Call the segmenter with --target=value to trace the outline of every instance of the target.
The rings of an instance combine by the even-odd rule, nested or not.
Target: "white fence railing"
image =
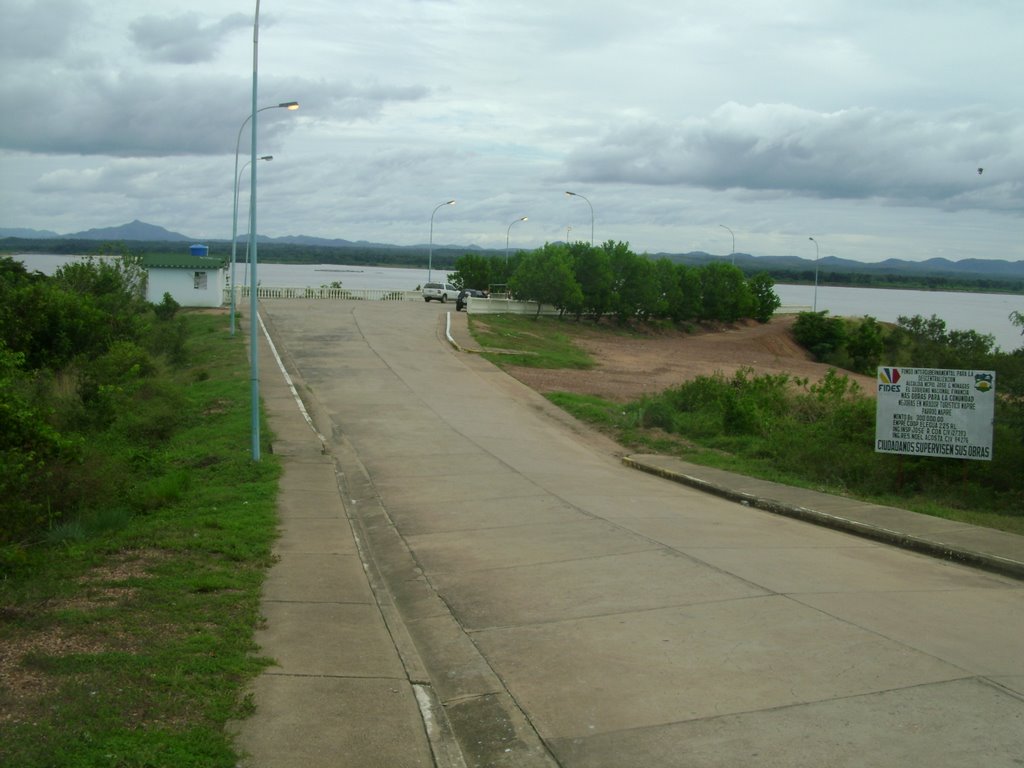
[[[322,287],[314,288],[258,286],[257,291],[257,298],[261,300],[268,299],[348,300],[381,301],[398,301],[421,300],[421,293],[417,291],[400,291],[384,289],[355,289]],[[250,287],[238,285],[235,303],[250,298]],[[225,289],[224,296],[225,305],[231,302],[230,289]]]

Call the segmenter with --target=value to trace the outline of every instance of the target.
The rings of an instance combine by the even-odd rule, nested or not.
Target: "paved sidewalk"
[[[430,702],[417,692],[415,662],[404,661],[394,639],[401,626],[393,619],[389,624],[371,586],[372,563],[367,563],[342,502],[334,459],[325,453],[324,439],[314,429],[265,336],[261,334],[260,393],[273,439],[272,452],[284,465],[278,498],[280,537],[275,547],[276,561],[264,585],[262,608],[265,624],[255,635],[262,654],[277,661],[256,680],[252,690],[256,714],[232,726],[245,757],[239,765],[254,768],[422,768],[460,765],[459,757],[446,756],[443,734],[433,734],[440,757],[436,763],[424,720],[430,718]]]

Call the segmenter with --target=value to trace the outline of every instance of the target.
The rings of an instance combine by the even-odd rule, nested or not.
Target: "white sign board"
[[[994,413],[995,371],[986,371],[896,367],[879,367],[877,373],[876,452],[982,460],[992,460],[992,428]]]

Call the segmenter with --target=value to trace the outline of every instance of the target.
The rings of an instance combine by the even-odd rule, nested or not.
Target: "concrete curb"
[[[660,466],[632,456],[621,458],[624,465],[680,483],[726,499],[769,512],[809,522],[934,557],[951,561],[1019,579],[1024,580],[1024,562],[950,544],[936,539],[893,530],[847,516],[836,515],[770,498],[745,492],[741,492],[701,477]]]

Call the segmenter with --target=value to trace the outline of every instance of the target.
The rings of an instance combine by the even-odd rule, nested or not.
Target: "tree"
[[[581,289],[581,300],[577,306],[569,309],[575,312],[577,321],[585,311],[598,320],[611,309],[612,301],[613,272],[607,251],[577,240],[568,247],[572,261],[574,275]]]
[[[654,263],[654,271],[658,287],[658,294],[654,316],[662,318],[674,318],[678,307],[683,304],[683,291],[680,281],[680,275],[675,265],[668,258],[662,258]]]
[[[781,301],[774,290],[774,281],[765,271],[754,276],[748,280],[748,286],[754,302],[753,318],[761,323],[768,323],[777,308],[781,305]]]
[[[754,299],[741,270],[733,265],[722,262],[711,262],[701,269],[701,280],[703,304],[703,319],[732,322],[741,318],[753,316]]]
[[[543,304],[550,304],[562,310],[578,304],[582,301],[582,291],[573,273],[572,263],[566,245],[549,243],[540,249],[524,255],[509,282],[512,293],[523,299],[537,302],[537,317],[539,315]]]
[[[492,278],[492,258],[476,254],[465,254],[454,261],[454,271],[449,277],[456,286],[462,288],[473,288],[483,290],[487,290],[494,280]]]
[[[670,309],[672,319],[676,322],[694,321],[703,315],[703,309],[700,273],[700,269],[681,264],[675,265],[677,273],[677,281],[680,287],[680,303]]]
[[[634,319],[645,319],[655,314],[659,296],[659,287],[655,277],[653,264],[648,258],[639,256],[630,250],[628,243],[609,241],[601,245],[608,255],[613,275],[613,299],[612,308],[621,323]]]
[[[883,329],[876,319],[866,315],[859,323],[846,341],[846,347],[851,359],[854,370],[867,374],[873,374],[880,363],[884,348]]]
[[[1024,336],[1024,312],[1015,310],[1010,313],[1009,318],[1012,324],[1020,328],[1021,328],[1021,335]]]

